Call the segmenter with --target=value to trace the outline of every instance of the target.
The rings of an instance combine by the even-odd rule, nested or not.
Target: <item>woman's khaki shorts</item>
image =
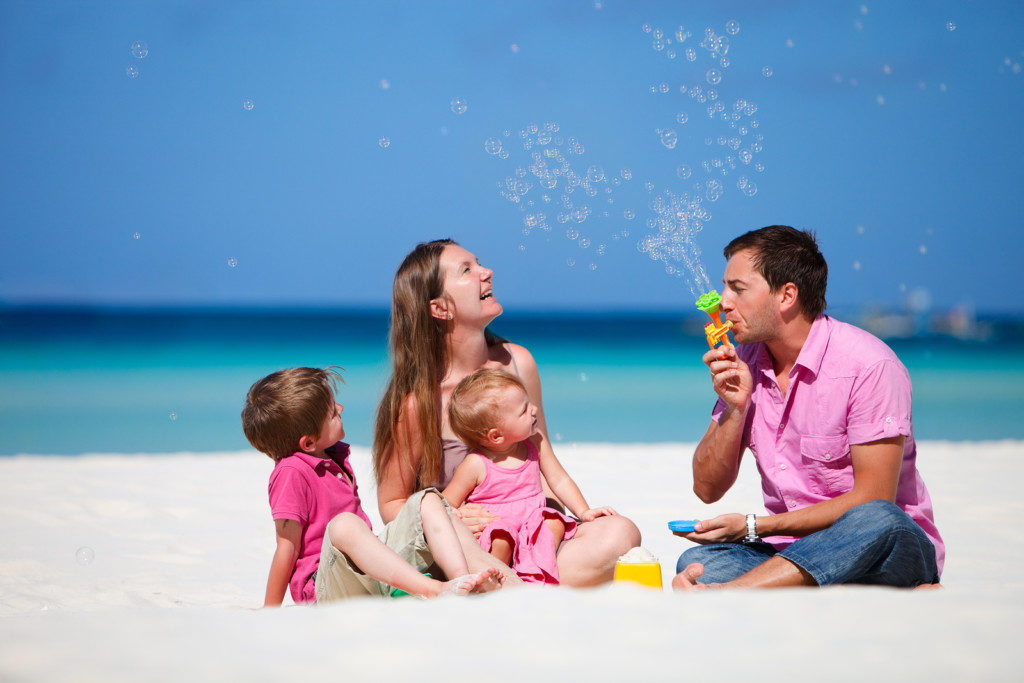
[[[392,587],[365,574],[341,551],[330,543],[330,530],[333,519],[325,530],[318,570],[315,582],[315,594],[317,603],[363,596],[388,596]],[[409,497],[396,518],[386,525],[378,536],[381,541],[417,570],[424,574],[434,563],[424,535],[421,514],[421,504],[424,495],[431,492],[437,494],[450,513],[449,505],[435,488],[428,488]]]

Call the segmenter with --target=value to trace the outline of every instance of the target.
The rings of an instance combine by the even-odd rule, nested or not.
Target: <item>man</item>
[[[704,355],[718,399],[710,426],[693,456],[694,491],[705,504],[719,500],[735,481],[744,449],[749,448],[758,465],[768,515],[727,514],[697,523],[694,533],[679,534],[699,544],[680,555],[673,586],[680,590],[718,585],[760,587],[863,583],[910,587],[938,583],[945,550],[934,523],[930,498],[915,465],[916,451],[911,421],[911,383],[906,369],[887,346],[867,332],[824,315],[827,266],[812,234],[784,226],[770,226],[734,238],[724,251],[727,261],[720,311],[732,325],[738,348],[721,346]]]

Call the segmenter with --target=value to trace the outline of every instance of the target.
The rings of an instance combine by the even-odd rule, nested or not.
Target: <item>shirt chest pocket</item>
[[[818,493],[828,495],[839,495],[852,489],[853,480],[852,465],[848,438],[845,434],[835,436],[802,436],[800,442],[800,452],[802,463],[811,486]]]

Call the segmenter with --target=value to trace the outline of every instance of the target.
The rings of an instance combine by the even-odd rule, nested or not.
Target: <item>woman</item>
[[[373,454],[380,514],[386,523],[395,517],[407,498],[414,492],[428,486],[444,487],[467,453],[467,447],[456,439],[447,421],[448,403],[456,384],[479,368],[498,368],[518,375],[525,385],[531,402],[538,406],[538,424],[542,449],[551,450],[543,411],[540,379],[535,361],[524,347],[496,338],[486,326],[503,311],[492,291],[492,271],[481,266],[474,255],[448,239],[419,244],[404,260],[395,276],[390,337],[393,373],[377,413]],[[611,580],[617,557],[640,543],[640,532],[628,518],[609,515],[581,525],[574,538],[561,544],[556,557],[561,583],[576,587],[592,586]],[[463,534],[467,554],[471,569],[497,565],[507,577],[511,572],[479,548],[468,532]],[[494,517],[478,504],[464,504],[458,514],[470,529],[479,533]]]

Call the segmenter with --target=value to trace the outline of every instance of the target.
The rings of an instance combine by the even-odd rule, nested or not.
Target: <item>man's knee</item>
[[[837,522],[855,525],[861,531],[870,529],[881,535],[890,534],[903,529],[912,528],[917,525],[907,514],[892,502],[879,499],[856,506],[847,511]]]
[[[706,565],[714,554],[714,546],[710,546],[698,545],[685,550],[678,558],[676,566],[676,574],[682,571],[689,565],[695,563]]]

